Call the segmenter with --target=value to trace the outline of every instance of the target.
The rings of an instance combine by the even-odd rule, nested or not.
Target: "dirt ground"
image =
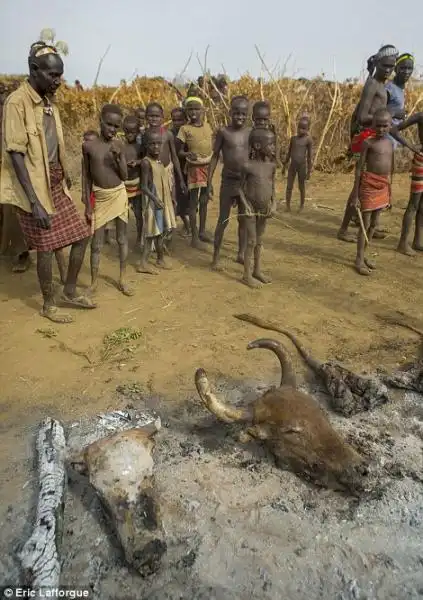
[[[176,234],[171,269],[155,277],[137,274],[133,266],[138,256],[131,252],[130,281],[137,291],[133,298],[123,297],[112,284],[119,272],[115,245],[106,249],[101,266],[103,277],[97,295],[98,309],[75,313],[75,324],[56,326],[39,316],[40,296],[34,267],[23,275],[12,275],[6,261],[0,262],[0,297],[2,304],[0,328],[0,378],[2,387],[0,434],[0,478],[2,482],[0,524],[7,532],[5,544],[15,543],[20,534],[11,532],[11,507],[20,497],[27,496],[32,484],[33,428],[46,415],[70,421],[120,407],[116,399],[116,386],[136,382],[153,397],[165,398],[171,406],[185,406],[195,397],[193,378],[196,368],[203,366],[213,379],[221,377],[239,380],[255,377],[267,383],[274,382],[277,371],[274,359],[267,352],[247,353],[246,346],[249,341],[262,336],[263,332],[233,318],[235,312],[249,312],[278,321],[298,334],[318,358],[336,358],[355,370],[369,373],[381,366],[389,370],[416,358],[419,350],[419,337],[412,332],[381,323],[374,315],[396,309],[423,321],[423,293],[421,283],[423,256],[409,258],[395,252],[403,213],[408,198],[409,182],[407,176],[397,176],[394,186],[394,208],[381,219],[390,232],[385,240],[373,242],[369,251],[379,267],[370,278],[361,277],[352,270],[356,246],[337,241],[336,236],[352,176],[325,176],[316,173],[310,183],[306,208],[302,215],[280,213],[269,224],[265,240],[264,267],[272,275],[274,283],[259,290],[250,290],[240,283],[242,268],[233,261],[236,251],[236,218],[232,219],[225,238],[223,258],[226,269],[223,274],[210,272],[211,247],[207,253],[193,250],[183,238]],[[131,343],[128,351],[114,358],[101,357],[104,337],[125,326],[140,331],[140,337]],[[82,288],[90,282],[87,259],[80,278]],[[216,220],[217,201],[211,205],[209,224],[212,231]],[[334,598],[339,596],[310,594],[308,598]],[[292,351],[298,369],[304,368]],[[134,223],[130,240],[134,240]]]

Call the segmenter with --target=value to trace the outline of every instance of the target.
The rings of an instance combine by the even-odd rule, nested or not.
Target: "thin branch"
[[[97,83],[103,63],[107,55],[111,48],[111,44],[110,43],[102,57],[100,59],[97,70],[93,85],[93,87],[96,87]]]
[[[284,108],[285,115],[287,122],[287,135],[289,139],[291,136],[291,130],[290,115],[289,106],[285,95],[280,85],[279,81],[275,79],[271,72],[264,61],[264,59],[257,45],[254,45],[259,58],[265,70],[270,78],[276,86],[279,92],[282,99],[282,103]]]

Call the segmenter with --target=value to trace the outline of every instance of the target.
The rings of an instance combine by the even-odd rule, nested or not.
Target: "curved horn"
[[[266,348],[274,352],[278,358],[280,363],[282,372],[281,377],[281,386],[285,385],[289,386],[296,387],[296,378],[291,361],[289,357],[289,354],[282,344],[275,340],[264,338],[262,338],[249,343],[247,347],[248,350],[259,348]]]
[[[220,420],[228,423],[232,423],[235,421],[248,421],[252,419],[252,416],[248,410],[249,409],[240,409],[234,408],[218,399],[213,393],[205,371],[200,368],[195,372],[195,382],[198,393],[204,406]]]

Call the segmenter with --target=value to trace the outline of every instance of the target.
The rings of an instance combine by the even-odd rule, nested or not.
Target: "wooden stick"
[[[369,245],[370,243],[365,228],[361,211],[359,207],[356,208],[360,223],[361,228],[367,244]]]
[[[36,443],[38,458],[39,482],[39,491],[35,526],[31,536],[25,544],[19,556],[29,584],[35,588],[47,587],[52,588],[58,588],[61,568],[60,564],[59,551],[61,545],[64,504],[66,489],[66,475],[65,466],[66,444],[63,427],[58,421],[48,418],[41,423]]]

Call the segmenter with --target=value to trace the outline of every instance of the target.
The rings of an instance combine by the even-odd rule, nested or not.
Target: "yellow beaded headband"
[[[185,103],[186,106],[189,103],[194,102],[199,104],[202,106],[203,106],[203,102],[201,98],[195,96],[191,96],[191,97],[186,98]]]
[[[397,65],[406,60],[410,60],[414,63],[414,59],[413,55],[407,53],[402,55],[397,59],[396,64]]]

